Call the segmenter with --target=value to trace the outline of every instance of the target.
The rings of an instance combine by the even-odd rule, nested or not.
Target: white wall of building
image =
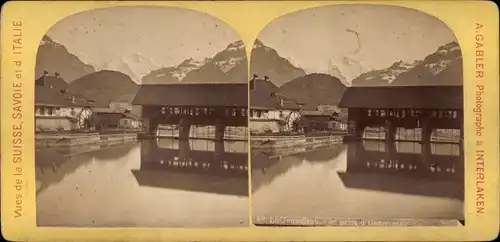
[[[39,106],[35,106],[35,128],[37,131],[50,130],[57,130],[61,129],[68,130],[72,130],[78,128],[78,122],[86,118],[90,118],[91,112],[88,108],[78,107],[55,107]]]
[[[265,130],[270,130],[273,132],[289,132],[293,126],[293,122],[300,117],[300,113],[298,111],[290,110],[252,110],[250,114],[250,121],[249,125],[251,132],[257,133],[261,132],[265,132]]]

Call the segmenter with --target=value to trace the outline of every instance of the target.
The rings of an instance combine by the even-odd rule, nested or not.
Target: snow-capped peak
[[[192,58],[188,58],[178,65],[177,67],[184,68],[195,68],[199,67],[203,65],[211,59],[209,58],[205,58],[205,59],[201,61],[199,60],[195,60]]]
[[[406,62],[401,60],[394,63],[387,69],[399,69],[408,70],[412,68],[421,63],[421,61],[417,60],[410,62]]]
[[[263,43],[258,39],[256,39],[253,45],[253,49],[260,48],[264,47]]]
[[[46,35],[45,34],[42,38],[41,42],[40,40],[40,45],[43,45],[49,43],[54,43],[50,37]]]
[[[460,51],[460,47],[457,42],[451,42],[438,48],[437,53],[442,54],[447,54],[454,51]]]
[[[173,69],[171,73],[171,76],[179,80],[179,82],[183,80],[186,75],[191,71],[199,68],[211,60],[210,58],[206,58],[202,61],[193,59],[194,58],[188,58],[174,68]],[[158,75],[166,75],[164,74],[159,74],[156,76],[161,77]]]
[[[457,42],[451,42],[438,48],[435,54],[427,57],[425,61],[425,66],[433,75],[437,75],[448,67],[448,66],[454,59],[461,58],[460,47]]]
[[[57,48],[63,47],[62,45],[52,40],[49,36],[45,35],[44,35],[41,40],[39,46],[42,46],[48,44],[52,45]]]
[[[219,68],[222,72],[226,73],[230,70],[236,66],[236,64],[245,59],[245,57],[231,57],[230,59],[216,62],[215,63]]]
[[[438,62],[425,64],[425,66],[433,75],[437,75],[438,74],[447,68],[447,67],[451,62],[453,60],[442,59],[444,60],[440,60],[436,61]]]
[[[258,39],[257,38],[254,42],[253,47],[253,49],[262,49],[267,52],[272,51],[273,51],[273,49],[269,47],[268,47],[262,43],[263,42]]]
[[[239,40],[239,41],[234,42],[228,45],[226,49],[226,50],[233,51],[244,50],[244,45],[243,41]]]
[[[387,81],[388,83],[392,83],[400,74],[409,70],[410,70],[422,62],[417,60],[410,62],[406,62],[401,60],[396,62],[388,68],[383,72],[380,78]]]

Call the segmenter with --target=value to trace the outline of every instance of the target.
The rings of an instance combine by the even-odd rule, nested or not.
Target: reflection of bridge
[[[462,154],[456,154],[450,153],[449,155],[437,154],[439,152],[417,153],[409,151],[400,151],[386,146],[381,150],[370,149],[361,143],[356,142],[348,144],[347,162],[347,168],[345,172],[339,172],[339,175],[346,187],[408,194],[443,197],[449,197],[463,199],[464,185],[464,159]]]
[[[424,143],[430,143],[432,131],[438,129],[460,129],[460,139],[463,140],[463,86],[396,86],[394,87],[354,87],[348,88],[339,104],[340,108],[348,108],[348,118],[349,122],[348,129],[349,137],[355,139],[361,139],[366,128],[369,127],[384,127],[385,131],[385,141],[393,141],[396,139],[396,133],[398,128],[412,129],[421,129],[421,141]]]
[[[248,158],[246,152],[226,152],[224,142],[214,142],[214,150],[192,150],[189,140],[175,140],[176,144],[172,144],[171,148],[161,142],[154,140],[143,140],[141,148],[141,169],[132,171],[140,185],[184,190],[201,192],[214,193],[244,196],[248,196]]]
[[[225,127],[230,126],[247,126],[248,91],[246,84],[172,84],[170,85],[142,85],[135,97],[133,104],[142,106],[142,118],[149,131],[151,135],[155,135],[159,124],[175,125],[179,125],[179,139],[188,139],[191,125],[210,125],[216,127],[215,134],[215,140],[223,140]]]

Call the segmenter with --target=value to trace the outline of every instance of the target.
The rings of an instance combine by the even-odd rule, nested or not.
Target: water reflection
[[[464,196],[463,184],[464,174],[463,157],[459,151],[460,149],[458,144],[430,144],[428,148],[423,148],[421,143],[397,143],[392,147],[382,142],[372,141],[368,141],[363,143],[350,143],[348,147],[347,160],[347,167],[345,171],[340,171],[339,175],[344,185],[349,188],[375,190],[405,194],[412,194],[424,196],[447,197],[459,199],[463,200]],[[372,149],[376,146],[381,149]],[[429,153],[423,153],[426,149]],[[433,145],[435,149],[430,149]]]
[[[196,140],[185,143],[170,139],[145,140],[138,143],[88,149],[52,150],[37,149],[36,156],[37,202],[37,226],[51,226],[136,227],[223,227],[244,226],[248,224],[248,171],[246,145],[236,142],[218,144],[208,140]]]
[[[57,149],[38,148],[35,152],[35,165],[36,187],[36,192],[37,194],[45,189],[62,181],[66,176],[70,175],[78,169],[93,161],[102,162],[114,161],[122,158],[128,155],[131,150],[140,144],[133,142],[117,145],[119,146],[96,145],[92,146]]]
[[[205,140],[203,141],[199,140],[181,141],[174,139],[158,139],[157,141],[143,141],[141,152],[141,165],[139,170],[132,171],[140,186],[147,186],[176,189],[244,196],[248,196],[248,159],[246,151],[247,147],[245,142],[214,142]]]
[[[294,217],[389,219],[407,218],[418,219],[463,219],[464,179],[464,161],[462,149],[456,144],[435,144],[427,145],[411,142],[395,143],[391,145],[378,141],[368,141],[358,143],[340,144],[336,146],[297,154],[289,151],[283,152],[293,155],[279,155],[279,151],[252,151],[252,194],[253,216],[261,217],[277,217],[281,216]]]

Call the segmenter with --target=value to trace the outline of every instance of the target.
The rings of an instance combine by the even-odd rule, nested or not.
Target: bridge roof
[[[383,87],[351,87],[346,90],[339,104],[340,108],[410,108],[433,109],[463,109],[463,86],[385,86]]]
[[[205,84],[175,84],[153,85],[141,85],[132,103],[134,105],[160,105],[183,106],[212,107],[216,106],[237,107],[248,107],[248,85],[239,83],[230,83],[218,84],[207,83]]]

